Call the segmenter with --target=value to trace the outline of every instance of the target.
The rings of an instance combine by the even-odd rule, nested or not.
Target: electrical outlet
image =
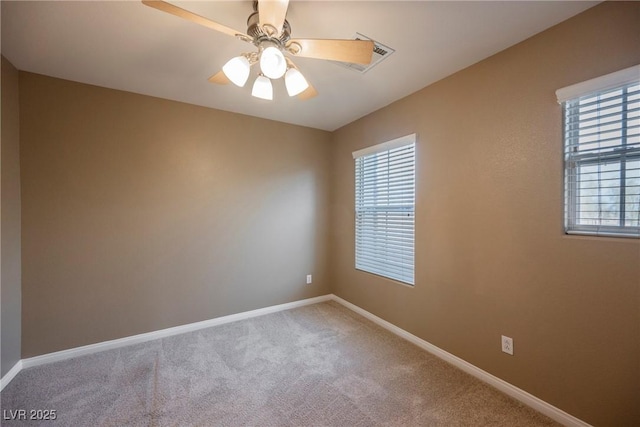
[[[306,276],[306,284],[311,284],[312,282],[312,275],[310,274]]]
[[[503,335],[501,336],[502,346],[502,351],[508,354],[513,355],[514,348],[513,343],[513,339],[509,337]]]

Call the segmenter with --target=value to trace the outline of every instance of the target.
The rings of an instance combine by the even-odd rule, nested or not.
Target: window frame
[[[640,225],[625,225],[627,218],[625,209],[628,185],[626,173],[628,162],[640,162],[640,148],[636,141],[627,146],[627,124],[628,87],[640,84],[640,65],[639,65],[561,89],[557,91],[558,102],[562,105],[563,133],[564,213],[564,230],[566,234],[614,237],[640,238]],[[582,153],[577,152],[580,142],[575,140],[578,129],[572,128],[567,116],[568,112],[576,108],[581,99],[598,95],[604,95],[616,90],[623,90],[620,96],[622,109],[619,113],[612,113],[620,116],[621,129],[620,144],[608,152],[595,151]],[[595,225],[579,223],[580,201],[580,175],[589,173],[580,171],[582,167],[606,165],[618,163],[619,176],[615,178],[620,189],[618,216],[619,225]],[[607,188],[602,186],[602,179],[598,177],[598,189]],[[601,110],[600,106],[592,112]],[[599,139],[593,142],[600,143]],[[585,115],[593,113],[589,111]]]
[[[415,133],[353,152],[354,164],[354,265],[356,270],[375,275],[411,287],[415,287],[415,220],[416,166],[416,135]],[[411,146],[411,155],[407,165],[403,165],[392,173],[400,175],[396,179],[403,181],[401,190],[390,191],[389,186],[394,177],[387,175],[387,182],[378,189],[376,181],[365,181],[363,177],[367,167],[365,161],[373,159],[373,156],[386,155],[386,159],[382,166],[390,173],[394,161],[403,162],[401,153],[397,159],[393,159],[394,153]],[[408,212],[411,218],[407,223],[411,224],[409,243],[403,240],[399,247],[395,246],[393,251],[385,252],[388,247],[398,243],[398,238],[387,233],[400,228],[395,224],[389,227],[387,223],[381,227],[373,226],[373,232],[362,231],[369,221],[377,222],[377,215],[381,214],[386,222],[395,215],[402,215],[401,212]],[[376,186],[375,204],[367,206],[365,199],[372,196],[365,197],[363,187],[370,185]],[[405,200],[408,196],[411,206],[394,205],[390,202],[398,203],[399,198]],[[382,195],[382,201],[387,196],[388,205],[378,205],[379,191]],[[362,257],[362,252],[375,252],[375,256],[368,259]],[[406,178],[407,169],[412,171],[410,178]],[[408,193],[404,185],[410,186],[412,192]],[[405,220],[401,219],[401,227],[405,227]],[[394,266],[394,262],[401,264],[398,268]],[[362,243],[369,239],[369,244]],[[363,161],[360,167],[358,161]],[[371,244],[371,238],[376,242]],[[409,263],[403,262],[409,259]]]

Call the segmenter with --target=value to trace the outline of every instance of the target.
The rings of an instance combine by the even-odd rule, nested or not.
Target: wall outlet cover
[[[514,346],[513,345],[513,339],[509,337],[503,335],[501,336],[502,344],[502,351],[508,354],[513,355]]]

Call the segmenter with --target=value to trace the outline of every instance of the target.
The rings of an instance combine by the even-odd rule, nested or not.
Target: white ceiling
[[[316,98],[305,101],[288,97],[282,81],[274,82],[274,102],[259,100],[250,95],[252,78],[244,88],[214,85],[206,81],[231,57],[252,49],[251,45],[190,22],[145,6],[140,1],[2,2],[2,52],[18,69],[85,83],[143,94],[326,130],[333,130],[517,43],[598,3],[577,1],[446,2],[424,1],[291,1],[287,17],[292,27],[292,36],[300,38],[351,38],[357,31],[395,49],[395,53],[364,75],[331,62],[304,58],[294,59],[298,67],[320,93]],[[197,2],[173,1],[174,4],[241,31],[246,31],[246,19],[252,11],[252,1],[229,1]]]

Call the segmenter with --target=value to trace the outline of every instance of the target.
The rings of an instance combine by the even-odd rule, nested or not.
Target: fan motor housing
[[[265,40],[271,41],[281,46],[285,46],[290,39],[291,29],[289,22],[285,19],[283,26],[282,31],[279,37],[274,37],[266,32],[259,22],[259,13],[256,11],[249,16],[247,20],[247,34],[253,38],[256,45]]]

